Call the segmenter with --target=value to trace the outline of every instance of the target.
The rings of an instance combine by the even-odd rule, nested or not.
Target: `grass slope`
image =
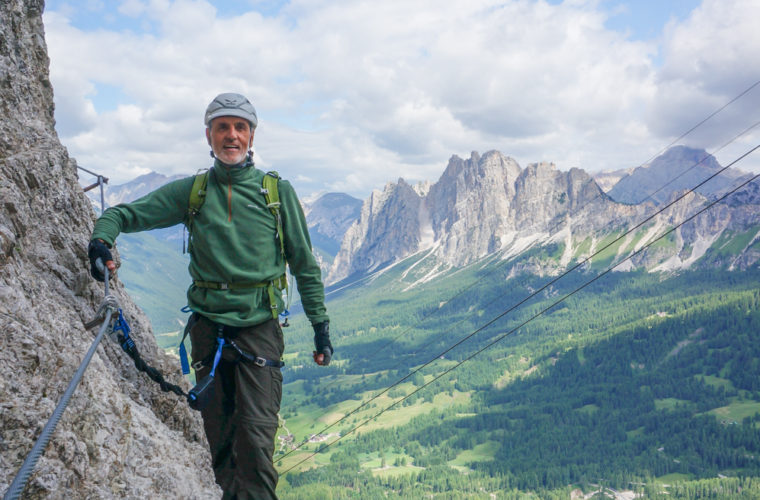
[[[284,476],[283,493],[303,495],[308,484],[331,484],[335,498],[365,498],[354,491],[359,487],[409,498],[438,491],[462,499],[479,492],[561,498],[572,485],[588,490],[600,480],[616,488],[642,491],[658,477],[688,480],[759,474],[760,466],[753,457],[760,454],[760,436],[754,422],[760,420],[760,392],[749,379],[760,374],[755,361],[760,355],[746,345],[760,345],[757,284],[760,272],[699,271],[667,276],[642,273],[614,273],[564,300],[421,392],[382,414],[393,401],[386,394],[359,406],[426,362],[427,366],[395,388],[397,400],[546,308],[593,277],[589,272],[572,275],[545,289],[450,352],[444,350],[546,284],[551,277],[520,276],[508,278],[511,264],[499,261],[469,267],[431,283],[418,282],[410,267],[431,269],[413,258],[375,277],[335,293],[329,304],[336,348],[336,365],[320,371],[308,365],[309,334],[297,317],[287,343],[293,362],[287,370],[283,414],[295,415],[308,425],[288,427],[297,443],[356,408],[356,413],[325,432],[334,436],[278,461]],[[423,405],[447,394],[461,395],[441,404]],[[354,467],[372,474],[357,476]],[[414,488],[402,478],[414,477]]]

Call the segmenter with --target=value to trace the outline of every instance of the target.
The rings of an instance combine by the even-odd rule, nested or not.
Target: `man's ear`
[[[254,137],[255,129],[252,129],[251,131],[251,135],[248,146],[248,148],[249,150],[252,146],[253,141]]]
[[[211,140],[210,129],[208,128],[206,128],[206,135],[207,141],[209,146],[211,146]]]

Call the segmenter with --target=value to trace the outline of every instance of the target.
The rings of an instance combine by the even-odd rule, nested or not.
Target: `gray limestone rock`
[[[103,297],[103,286],[89,278],[86,248],[95,216],[77,181],[76,165],[59,141],[54,129],[53,91],[48,76],[48,61],[41,16],[44,5],[41,0],[9,0],[0,2],[0,103],[3,118],[0,122],[0,430],[0,492],[6,490],[35,441],[96,335],[83,327],[91,319]],[[103,340],[27,485],[23,498],[212,498],[221,494],[214,483],[200,418],[173,394],[162,393],[156,384],[136,370],[117,345]],[[175,383],[189,386],[181,377],[177,363],[156,346],[149,322],[130,300],[117,279],[112,284],[143,357]]]
[[[669,197],[633,203],[617,202],[604,192],[588,172],[575,168],[563,173],[551,163],[533,163],[523,169],[513,160],[496,151],[490,151],[481,156],[474,151],[467,161],[453,155],[440,179],[429,187],[413,189],[401,180],[373,193],[363,206],[361,217],[348,230],[326,281],[331,283],[378,270],[420,252],[435,260],[428,277],[492,256],[511,258],[532,247],[554,244],[563,249],[560,258],[520,262],[518,272],[531,272],[542,275],[560,273],[568,264],[591,257],[602,246],[631,229],[634,233],[625,243],[618,259],[631,255],[631,261],[617,270],[640,268],[657,271],[670,271],[689,267],[698,261],[703,265],[742,269],[756,264],[759,259],[760,195],[757,183],[752,183],[676,230],[669,243],[636,252],[642,246],[693,215],[732,186],[747,180],[748,176],[734,172],[717,185],[721,188],[705,194],[692,193],[680,200],[686,190],[659,190]],[[698,152],[677,146],[651,163],[667,171],[670,160],[676,171],[699,163]],[[738,255],[711,255],[709,246],[724,234],[728,237],[747,232],[751,238]],[[660,185],[650,182],[645,187],[654,193]],[[713,160],[709,170],[714,173],[721,167]]]

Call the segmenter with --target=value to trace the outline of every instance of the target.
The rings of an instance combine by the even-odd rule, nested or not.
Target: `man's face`
[[[205,129],[208,142],[217,158],[224,163],[230,165],[234,165],[243,162],[249,149],[251,148],[255,130],[251,129],[248,121],[239,117],[227,116],[222,116],[212,120],[209,128]]]

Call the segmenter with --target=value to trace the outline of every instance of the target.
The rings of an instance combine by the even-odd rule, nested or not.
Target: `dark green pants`
[[[206,436],[209,443],[216,480],[224,491],[224,498],[243,500],[254,499],[277,499],[275,492],[278,476],[272,461],[275,435],[277,430],[282,387],[282,375],[278,367],[260,367],[250,363],[235,363],[222,359],[216,369],[214,380],[214,394],[212,400],[202,412]],[[272,360],[280,360],[284,349],[282,330],[275,319],[255,326],[239,328],[225,327],[224,336],[233,340],[241,349],[257,356]],[[193,361],[202,360],[214,354],[216,349],[217,324],[202,316],[196,316],[190,331]],[[196,371],[196,377],[199,381],[210,372],[212,367],[208,366]]]

